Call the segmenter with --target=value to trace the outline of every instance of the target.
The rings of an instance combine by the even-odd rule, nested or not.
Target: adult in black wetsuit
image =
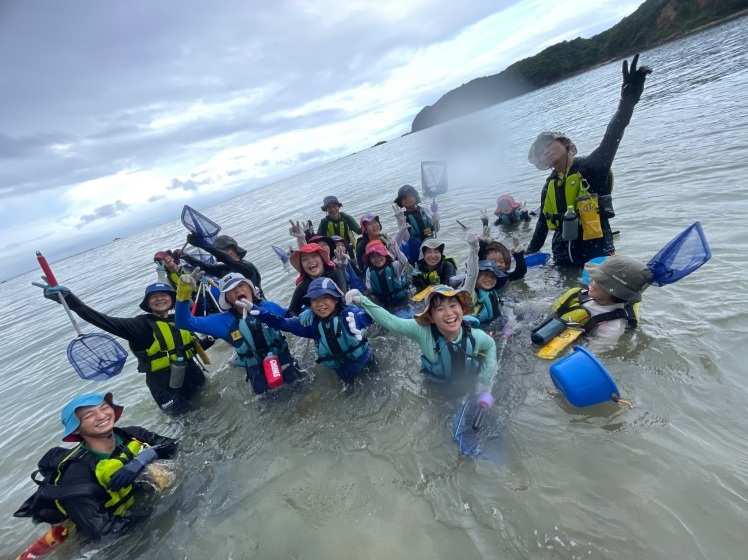
[[[623,60],[623,82],[619,106],[610,123],[599,147],[586,157],[574,158],[577,151],[573,142],[562,133],[548,132],[540,134],[531,147],[527,158],[540,170],[553,169],[543,188],[541,196],[541,213],[526,254],[538,252],[545,242],[549,229],[553,230],[552,251],[555,263],[564,266],[580,266],[593,258],[613,254],[615,250],[609,219],[614,216],[611,194],[613,182],[611,166],[626,127],[630,122],[634,108],[643,91],[645,79],[652,70],[644,65],[637,69],[638,53],[633,59],[629,70],[627,61]],[[576,207],[581,186],[586,186],[590,195],[596,194],[602,235],[584,240],[581,219],[576,240],[567,242],[562,236],[562,218],[569,205]]]
[[[196,234],[190,233],[187,237],[188,243],[209,253],[218,260],[220,264],[208,264],[196,259],[185,253],[180,253],[178,256],[192,266],[199,267],[207,274],[220,278],[231,272],[239,273],[252,282],[257,292],[261,297],[265,297],[261,287],[261,278],[260,273],[253,263],[244,259],[248,251],[239,246],[233,237],[226,235],[221,235],[217,237],[213,245],[208,245]]]
[[[87,322],[105,331],[128,341],[131,350],[138,360],[138,371],[146,373],[146,384],[159,407],[166,412],[172,413],[182,411],[205,381],[203,370],[194,358],[196,351],[193,333],[176,328],[171,311],[175,304],[175,291],[169,284],[155,283],[146,288],[144,297],[139,306],[146,313],[130,318],[110,317],[87,306],[65,286],[45,287],[44,297],[60,304],[58,293],[62,294],[70,309]],[[171,364],[181,357],[186,363],[183,384],[178,388],[170,387]],[[214,342],[209,338],[200,342],[205,350]]]

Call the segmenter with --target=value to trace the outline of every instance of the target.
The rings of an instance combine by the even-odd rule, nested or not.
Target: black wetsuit
[[[611,195],[612,183],[610,172],[612,163],[623,136],[625,128],[630,122],[635,104],[622,100],[606,131],[601,143],[589,156],[575,158],[568,174],[580,173],[589,184],[589,191],[600,196]],[[601,238],[583,241],[581,231],[576,241],[563,241],[561,228],[554,230],[552,241],[552,252],[555,263],[562,266],[580,266],[591,259],[612,254],[615,250],[609,219],[614,216],[611,203],[607,212],[601,203],[600,218],[603,234]],[[545,242],[549,230],[545,217],[541,214],[536,224],[533,237],[527,249],[528,254],[539,251]],[[541,194],[541,211],[544,207],[547,191],[550,183],[559,177],[555,169],[547,179]],[[557,196],[559,212],[563,213],[567,205],[576,203],[573,201],[564,201],[563,186]]]
[[[87,322],[105,331],[128,341],[132,353],[145,352],[154,342],[154,332],[152,327],[153,321],[164,321],[164,319],[149,313],[130,318],[110,317],[87,306],[75,294],[69,293],[65,298],[71,310]],[[168,367],[164,369],[146,374],[146,383],[156,403],[164,410],[170,412],[175,412],[183,409],[189,400],[194,396],[206,380],[203,371],[193,358],[187,361],[183,386],[177,390],[169,387],[170,371]],[[205,349],[213,343],[206,340],[201,344]],[[166,320],[170,322],[175,320],[170,314]]]
[[[208,274],[220,278],[232,272],[241,274],[252,282],[260,295],[264,297],[261,286],[261,276],[259,271],[253,263],[244,259],[238,260],[234,258],[224,250],[211,246],[200,246],[199,248],[213,255],[220,262],[217,264],[207,264],[185,253],[179,257],[192,266],[199,267]]]
[[[59,500],[70,520],[74,522],[78,532],[93,540],[121,535],[131,524],[134,518],[110,514],[103,505],[111,498],[102,488],[102,493],[94,496],[77,496]],[[156,434],[139,427],[126,427],[124,428],[115,428],[115,434],[126,440],[134,438],[154,448],[160,460],[171,458],[177,450],[178,444],[176,440]],[[79,484],[98,484],[94,471],[98,459],[92,453],[86,453],[82,459],[68,461],[57,484],[59,486]],[[115,450],[114,457],[119,453]]]

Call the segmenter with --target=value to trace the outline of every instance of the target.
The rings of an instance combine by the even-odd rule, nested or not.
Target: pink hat
[[[497,202],[497,207],[493,214],[498,216],[504,214],[508,214],[512,213],[514,209],[520,208],[520,204],[509,194],[503,194],[498,197]]]
[[[369,261],[369,256],[374,253],[378,254],[386,258],[386,266],[392,263],[394,259],[385,246],[381,241],[376,240],[371,242],[366,245],[366,249],[364,255],[362,256],[362,260],[365,266],[370,266]]]

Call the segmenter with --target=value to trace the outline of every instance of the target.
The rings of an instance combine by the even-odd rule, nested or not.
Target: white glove
[[[491,232],[490,230],[490,226],[484,226],[482,230],[482,239],[487,242],[490,240]]]
[[[512,252],[516,254],[519,253],[524,252],[526,248],[525,247],[524,245],[520,243],[519,239],[517,236],[513,236],[512,239],[513,243],[513,247]]]
[[[289,232],[291,236],[296,237],[305,238],[305,235],[298,221],[294,222],[293,220],[289,220],[291,227],[289,228]]]
[[[361,300],[361,295],[360,291],[356,289],[352,289],[345,293],[345,303],[348,305],[356,304],[360,304]]]
[[[363,339],[361,331],[356,327],[356,323],[354,313],[351,311],[349,311],[346,316],[346,320],[350,331],[359,342]]]
[[[488,218],[487,209],[483,208],[485,209],[482,209],[479,216],[482,222],[486,223],[488,220]]]
[[[398,223],[398,228],[402,227],[406,223],[405,212],[405,208],[401,207],[394,202],[392,205],[393,211],[393,215]]]
[[[440,230],[440,218],[438,212],[432,214],[431,218],[430,218],[433,225],[433,228],[436,233]]]
[[[473,251],[477,252],[479,248],[479,239],[477,235],[473,233],[469,233],[467,237],[467,243],[471,251]]]
[[[205,273],[199,268],[201,267],[197,267],[189,274],[182,274],[180,277],[180,281],[191,285],[191,288],[194,290],[199,282],[200,283]]]
[[[253,309],[253,303],[245,299],[235,301],[234,305],[237,309],[242,311],[242,319],[246,320],[248,314],[255,316],[259,315],[259,311]]]
[[[346,264],[349,257],[344,247],[336,247],[334,255],[335,260],[336,260],[339,267],[344,268],[346,267]]]

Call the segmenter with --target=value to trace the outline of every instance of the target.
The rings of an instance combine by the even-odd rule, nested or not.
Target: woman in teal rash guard
[[[447,286],[434,286],[428,297],[426,309],[412,319],[401,319],[381,308],[357,290],[346,292],[346,303],[360,306],[378,323],[388,330],[401,334],[417,342],[422,350],[421,360],[422,370],[427,379],[437,382],[448,382],[454,377],[465,375],[475,375],[477,379],[478,405],[489,409],[494,403],[490,391],[497,368],[496,348],[494,340],[485,332],[471,327],[476,321],[469,317],[472,301],[470,294],[464,290],[456,290]]]

